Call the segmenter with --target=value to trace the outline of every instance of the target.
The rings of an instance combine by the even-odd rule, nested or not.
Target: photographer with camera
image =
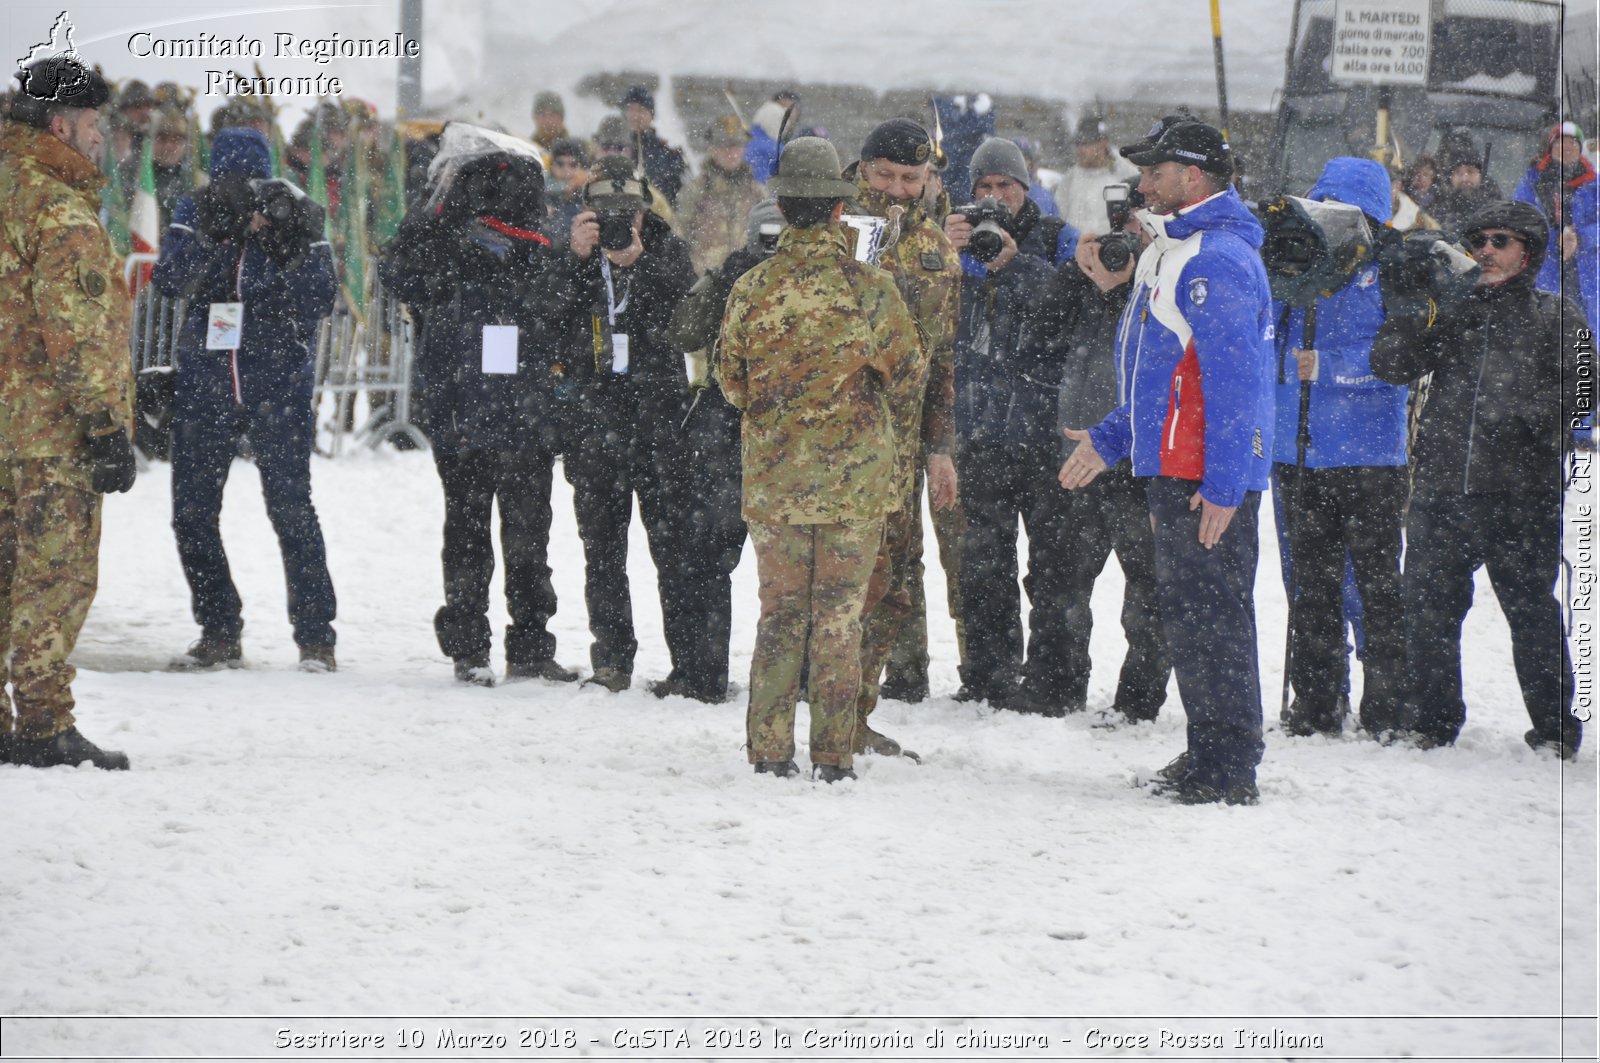
[[[651,188],[624,156],[607,156],[599,159],[584,195],[585,210],[573,220],[568,248],[556,268],[562,291],[563,343],[561,373],[571,381],[559,391],[564,473],[574,489],[576,515],[586,557],[585,591],[592,637],[590,682],[617,693],[630,687],[636,649],[627,568],[627,541],[635,493],[655,565],[673,682],[696,673],[694,655],[700,647],[694,611],[684,591],[682,525],[688,508],[677,441],[686,408],[687,382],[684,359],[668,336],[673,311],[695,281],[687,246],[660,217],[647,209]]]
[[[716,704],[726,699],[732,610],[731,576],[740,561],[748,529],[741,512],[741,410],[728,401],[717,378],[720,331],[728,298],[737,279],[775,253],[785,221],[774,199],[765,199],[748,212],[745,244],[731,252],[716,269],[705,272],[673,312],[670,341],[676,348],[687,352],[692,366],[690,384],[691,404],[682,424],[680,444],[690,505],[683,514],[682,560],[687,607],[696,618],[690,628],[701,647],[687,655],[686,668],[670,681],[657,682],[650,690],[659,697],[678,695]]]
[[[1118,464],[1078,491],[1065,492],[1053,481],[1066,509],[1062,533],[1064,580],[1061,624],[1065,630],[1056,667],[1066,705],[1073,711],[1086,707],[1092,664],[1090,653],[1093,587],[1114,550],[1125,581],[1120,620],[1127,646],[1111,708],[1129,722],[1154,721],[1165,701],[1171,667],[1157,602],[1154,544],[1144,486],[1128,467]],[[1147,240],[1134,212],[1144,204],[1137,178],[1104,186],[1101,195],[1109,231],[1103,235],[1084,234],[1077,244],[1074,261],[1062,265],[1054,279],[1048,319],[1053,355],[1060,363],[1059,428],[1082,431],[1099,423],[1118,405],[1116,344],[1119,319],[1132,292],[1135,264]]]
[[[1274,299],[1277,371],[1273,498],[1290,607],[1289,678],[1294,697],[1280,715],[1284,731],[1293,736],[1340,735],[1348,707],[1349,669],[1345,638],[1346,557],[1353,572],[1359,610],[1357,649],[1364,680],[1359,716],[1361,728],[1374,738],[1398,727],[1405,672],[1404,611],[1400,594],[1401,524],[1407,488],[1406,449],[1407,389],[1375,378],[1370,361],[1373,341],[1386,316],[1374,246],[1352,261],[1346,282],[1330,294]],[[1329,160],[1306,199],[1360,209],[1370,233],[1381,234],[1391,215],[1391,182],[1383,165],[1368,159],[1337,157]],[[1275,237],[1269,236],[1265,259],[1273,272]]]
[[[496,684],[491,665],[492,634],[487,615],[494,564],[492,510],[498,501],[506,604],[511,621],[505,633],[506,677],[572,682],[579,676],[555,661],[556,639],[547,627],[557,608],[548,560],[553,470],[559,439],[549,420],[558,379],[550,356],[560,340],[548,286],[555,257],[539,229],[544,219],[544,175],[530,144],[526,154],[486,149],[446,168],[431,200],[409,212],[379,266],[386,287],[409,305],[420,324],[414,373],[414,399],[442,486],[445,505],[443,558],[445,603],[434,616],[435,635],[459,682],[487,687]]]
[[[1140,218],[1153,237],[1138,261],[1134,288],[1123,316],[1118,349],[1122,386],[1120,405],[1095,427],[1065,433],[1077,444],[1060,470],[1061,486],[1077,490],[1126,457],[1145,482],[1156,547],[1156,581],[1167,641],[1188,721],[1188,752],[1164,769],[1161,793],[1181,804],[1257,804],[1256,769],[1263,753],[1260,681],[1253,593],[1259,544],[1256,518],[1260,491],[1267,486],[1273,427],[1270,290],[1259,252],[1264,231],[1233,188],[1233,150],[1217,128],[1174,117],[1157,123],[1143,141],[1122,148],[1123,155],[1140,168],[1146,207]]]
[[[249,440],[260,476],[267,510],[282,551],[288,587],[288,610],[304,671],[335,669],[333,621],[336,607],[321,528],[310,495],[310,458],[314,437],[313,354],[320,320],[332,310],[337,286],[321,208],[289,181],[273,179],[267,138],[255,130],[231,128],[218,133],[210,156],[210,185],[179,201],[152,279],[163,295],[188,301],[176,355],[172,469],[174,529],[201,636],[171,667],[184,671],[240,664],[243,607],[230,574],[219,527],[223,493],[241,435]]]
[[[1480,267],[1475,287],[1463,297],[1446,301],[1433,291],[1420,292],[1391,311],[1375,339],[1371,361],[1376,376],[1398,386],[1432,373],[1415,449],[1414,491],[1407,517],[1403,581],[1410,674],[1406,725],[1423,749],[1454,743],[1466,718],[1461,675],[1461,628],[1473,600],[1474,571],[1485,566],[1510,630],[1517,679],[1533,728],[1524,736],[1528,744],[1572,759],[1582,742],[1582,722],[1572,713],[1573,673],[1555,588],[1562,565],[1563,464],[1574,418],[1589,408],[1594,359],[1583,311],[1570,299],[1535,287],[1551,231],[1539,209],[1522,202],[1499,202],[1480,211],[1464,227],[1464,240]]]
[[[970,162],[975,203],[957,208],[945,218],[944,231],[961,258],[963,273],[955,354],[955,415],[961,503],[967,525],[962,540],[960,577],[967,636],[967,663],[962,697],[1058,715],[1067,707],[1056,670],[1064,643],[1062,578],[1067,558],[1060,536],[1065,499],[1056,481],[1059,445],[1053,428],[1058,376],[1046,357],[1038,316],[1058,255],[1077,234],[1057,218],[1044,218],[1028,195],[1029,177],[1024,156],[1012,141],[994,137],[979,145]],[[1029,614],[1026,665],[1018,581],[1018,517],[1027,529]],[[1026,675],[1022,699],[1017,698],[1019,678]]]

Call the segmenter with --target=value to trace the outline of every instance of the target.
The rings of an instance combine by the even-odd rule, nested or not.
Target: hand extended
[[[1086,486],[1108,467],[1105,461],[1092,446],[1087,430],[1064,428],[1062,433],[1069,439],[1075,441],[1077,445],[1060,470],[1058,481],[1064,489],[1076,489]]]
[[[957,474],[951,456],[943,454],[929,454],[927,462],[927,477],[930,502],[933,509],[942,511],[953,509],[956,505],[958,494]]]
[[[1191,512],[1198,508],[1202,510],[1197,540],[1208,550],[1213,548],[1219,541],[1231,522],[1237,506],[1219,506],[1206,500],[1197,491],[1190,499],[1189,507]]]
[[[87,446],[92,463],[91,484],[94,491],[101,494],[126,492],[134,485],[137,469],[137,463],[127,430],[119,429],[111,433],[87,438]]]

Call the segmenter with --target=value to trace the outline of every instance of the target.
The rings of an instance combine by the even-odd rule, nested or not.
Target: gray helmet
[[[846,199],[856,194],[856,184],[842,179],[840,162],[835,147],[828,141],[818,137],[800,137],[784,145],[777,172],[768,183],[769,194],[787,198]]]

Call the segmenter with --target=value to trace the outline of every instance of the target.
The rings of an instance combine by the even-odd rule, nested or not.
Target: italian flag
[[[131,250],[135,253],[155,253],[159,250],[160,234],[160,216],[157,200],[152,155],[152,137],[145,136],[141,156],[138,185],[133,195],[128,223]]]

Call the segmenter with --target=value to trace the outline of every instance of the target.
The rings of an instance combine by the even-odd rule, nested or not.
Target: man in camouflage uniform
[[[897,427],[893,413],[921,383],[915,325],[888,275],[855,259],[839,217],[853,186],[841,178],[834,147],[820,138],[800,138],[787,145],[772,185],[787,227],[772,258],[750,270],[734,284],[723,321],[718,379],[728,400],[743,411],[743,510],[757,554],[761,611],[752,665],[747,723],[749,758],[757,773],[795,774],[793,728],[802,659],[809,648],[810,752],[817,776],[829,782],[852,777],[856,697],[860,683],[862,608],[882,539],[885,516],[898,505],[905,491],[896,456]]]
[[[749,212],[766,196],[742,154],[748,137],[736,116],[724,115],[712,124],[708,132],[709,148],[704,169],[680,194],[675,213],[680,230],[690,248],[692,261],[697,273],[716,269],[733,250],[744,245]]]
[[[898,238],[883,253],[880,265],[891,274],[914,320],[919,338],[907,401],[895,410],[898,502],[887,520],[885,538],[869,589],[863,623],[861,682],[857,700],[856,751],[893,755],[904,753],[899,744],[868,726],[867,719],[877,704],[880,678],[905,620],[912,610],[911,580],[919,573],[924,540],[916,475],[920,457],[925,454],[930,497],[934,510],[948,509],[956,503],[956,475],[953,459],[953,343],[958,314],[961,265],[944,231],[925,214],[920,199],[927,183],[933,147],[925,128],[903,117],[882,123],[866,137],[856,173],[853,212],[886,217],[898,213]]]
[[[96,747],[74,727],[70,656],[96,590],[102,492],[131,488],[136,467],[130,440],[132,378],[128,344],[129,304],[116,254],[97,216],[104,179],[94,162],[100,152],[99,109],[111,96],[104,80],[65,55],[38,61],[22,72],[23,86],[0,133],[0,743],[0,754],[15,763],[41,767],[89,762],[104,769],[127,769],[127,756]]]

